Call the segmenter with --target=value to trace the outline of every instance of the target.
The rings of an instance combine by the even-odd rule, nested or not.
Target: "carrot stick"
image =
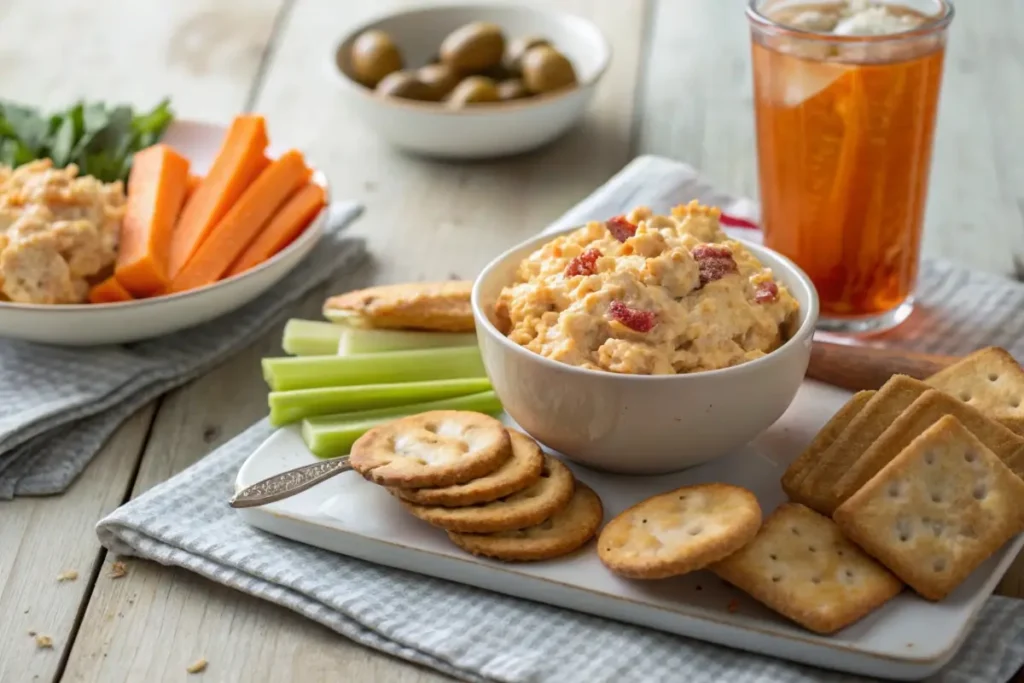
[[[185,199],[188,200],[197,188],[203,179],[202,176],[195,174],[189,174],[188,176]]]
[[[267,260],[293,241],[309,224],[325,205],[326,196],[323,188],[319,185],[311,183],[298,190],[286,202],[273,216],[256,238],[234,263],[227,272],[228,277],[241,273]]]
[[[266,166],[264,151],[268,143],[265,122],[261,115],[243,115],[235,118],[209,171],[199,184],[185,205],[175,230],[170,249],[168,272],[171,280],[177,275],[209,235],[218,222],[224,217],[247,188]]]
[[[173,230],[185,197],[190,162],[166,144],[156,144],[135,154],[131,173],[128,181],[127,206],[120,233],[120,242],[115,271],[115,275],[122,287],[138,298],[153,294],[168,284],[167,263]]]
[[[300,152],[292,150],[270,164],[247,189],[218,224],[181,271],[172,280],[167,292],[179,292],[211,284],[221,278],[228,270],[231,265],[257,236],[291,194],[308,181],[311,175]]]
[[[91,288],[89,294],[89,302],[96,304],[129,301],[133,299],[131,293],[125,289],[117,279],[113,275]]]

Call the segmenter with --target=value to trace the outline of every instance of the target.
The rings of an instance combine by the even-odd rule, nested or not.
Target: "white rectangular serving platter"
[[[450,544],[444,532],[410,516],[385,490],[349,471],[285,501],[239,511],[244,521],[267,532],[356,558],[740,649],[827,668],[880,678],[917,681],[936,672],[957,653],[982,606],[1024,544],[1022,533],[977,569],[952,595],[940,603],[929,603],[907,590],[861,621],[829,637],[818,636],[782,618],[706,571],[658,581],[633,581],[614,576],[598,560],[593,541],[570,556],[544,562],[513,564],[472,557]],[[598,492],[605,506],[605,521],[644,498],[688,484],[721,481],[745,487],[757,494],[766,517],[785,498],[778,482],[786,466],[848,398],[850,393],[808,380],[780,421],[742,450],[699,467],[671,475],[633,477],[596,472],[568,463],[578,478]],[[305,446],[296,426],[278,430],[244,463],[237,476],[236,491],[278,473],[317,460]]]

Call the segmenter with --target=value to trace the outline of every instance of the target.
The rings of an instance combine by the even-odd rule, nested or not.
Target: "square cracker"
[[[766,521],[754,540],[735,553],[710,567],[711,571],[772,609],[815,632],[823,634],[832,633],[860,619],[899,593],[903,586],[897,578],[843,536],[833,521],[800,504],[784,502]]]
[[[806,449],[789,465],[781,480],[782,487],[791,501],[805,503],[810,494],[801,486],[801,482],[813,471],[823,453],[828,449],[839,435],[860,412],[871,398],[875,395],[876,391],[862,391],[857,393],[845,404],[835,414],[816,435]]]
[[[930,390],[923,394],[898,418],[885,431],[833,485],[833,495],[841,503],[869,480],[918,436],[946,415],[952,415],[1011,468],[1017,467],[1024,449],[1024,439],[999,423],[987,417],[977,409],[941,391]],[[1015,473],[1024,476],[1024,470]]]
[[[923,382],[904,375],[894,375],[868,401],[820,458],[819,463],[800,484],[801,491],[805,492],[803,503],[823,514],[830,515],[841,501],[833,491],[833,486],[893,422],[917,399],[930,388]]]
[[[997,418],[998,421],[1015,433],[1024,437],[1024,418]]]
[[[1024,370],[1008,352],[998,347],[989,347],[973,353],[956,363],[927,379],[926,383],[965,402],[1004,424],[1019,434],[1024,430]]]
[[[1024,497],[1024,482],[1013,474],[995,454],[953,416],[947,415],[938,420],[835,511],[835,519],[840,529],[925,598],[939,601],[957,587],[975,568],[1024,527],[1020,504]]]

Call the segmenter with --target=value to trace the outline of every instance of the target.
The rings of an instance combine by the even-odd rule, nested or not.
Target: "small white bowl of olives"
[[[596,25],[578,16],[537,6],[468,4],[413,9],[397,12],[354,29],[336,46],[331,56],[330,70],[362,120],[391,144],[407,152],[434,157],[458,159],[491,158],[521,153],[549,143],[573,127],[581,119],[611,58],[611,46]]]

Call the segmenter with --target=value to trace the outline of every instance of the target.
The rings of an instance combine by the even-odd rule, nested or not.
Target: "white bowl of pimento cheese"
[[[742,447],[777,420],[790,405],[806,373],[818,310],[817,294],[808,277],[788,259],[764,247],[728,237],[719,226],[719,210],[694,203],[674,208],[670,215],[656,215],[642,206],[623,216],[537,237],[508,251],[489,264],[474,283],[472,302],[485,368],[506,411],[527,433],[573,461],[602,470],[635,474],[667,473],[696,465]]]

